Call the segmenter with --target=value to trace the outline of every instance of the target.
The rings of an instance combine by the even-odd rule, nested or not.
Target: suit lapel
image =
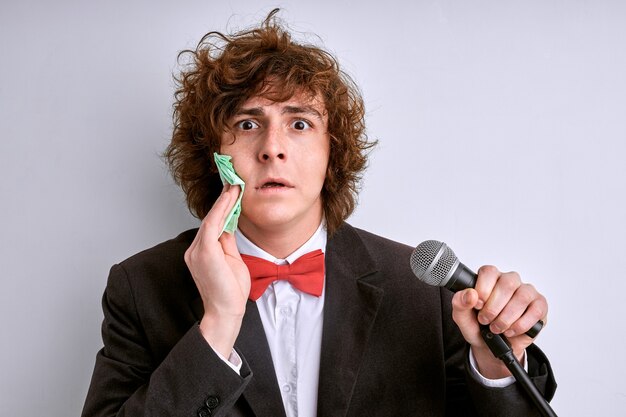
[[[257,307],[255,302],[248,301],[245,315],[235,347],[241,352],[246,359],[253,373],[253,377],[244,391],[243,395],[253,410],[256,416],[269,416],[284,417],[285,413],[267,340]]]
[[[326,294],[324,310],[324,320],[321,353],[318,398],[318,416],[345,416],[349,407],[352,393],[375,318],[383,296],[383,290],[367,282],[376,276],[376,268],[373,260],[354,229],[345,224],[328,243],[326,254]]]

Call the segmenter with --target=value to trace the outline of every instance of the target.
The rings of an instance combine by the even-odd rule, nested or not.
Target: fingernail
[[[492,323],[491,328],[494,333],[501,333],[502,331],[502,330],[498,325],[494,324],[493,325]]]
[[[511,337],[515,336],[515,331],[512,330],[508,330],[503,334],[507,337]]]
[[[481,310],[484,305],[484,302],[483,301],[479,299],[476,304],[475,309]]]
[[[470,299],[468,292],[464,292],[462,299],[463,303],[465,304],[469,304],[469,297]]]

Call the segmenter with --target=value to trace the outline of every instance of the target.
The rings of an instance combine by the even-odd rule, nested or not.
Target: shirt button
[[[292,309],[289,307],[282,307],[281,310],[280,310],[283,315],[287,316],[291,316],[292,313]]]
[[[283,391],[287,393],[291,391],[291,387],[287,384],[285,384],[285,386],[284,384],[282,388],[283,390]]]

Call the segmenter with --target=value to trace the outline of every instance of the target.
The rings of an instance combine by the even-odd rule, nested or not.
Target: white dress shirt
[[[256,302],[267,339],[283,402],[287,417],[315,417],[317,413],[317,400],[325,292],[325,284],[320,298],[297,290],[288,282],[283,280],[273,282]],[[309,240],[285,259],[277,259],[255,245],[238,230],[235,233],[239,253],[255,256],[279,264],[292,263],[306,253],[319,249],[325,252],[327,237],[325,228],[322,223]]]

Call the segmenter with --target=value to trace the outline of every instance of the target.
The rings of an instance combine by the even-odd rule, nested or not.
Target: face
[[[297,94],[285,102],[274,102],[262,97],[254,97],[246,101],[228,122],[229,131],[222,136],[220,152],[231,156],[236,171],[246,184],[242,205],[242,213],[239,220],[239,228],[248,236],[264,232],[313,233],[320,223],[323,215],[321,192],[329,159],[330,140],[327,130],[327,115],[322,101],[318,99],[310,100],[306,94]]]

